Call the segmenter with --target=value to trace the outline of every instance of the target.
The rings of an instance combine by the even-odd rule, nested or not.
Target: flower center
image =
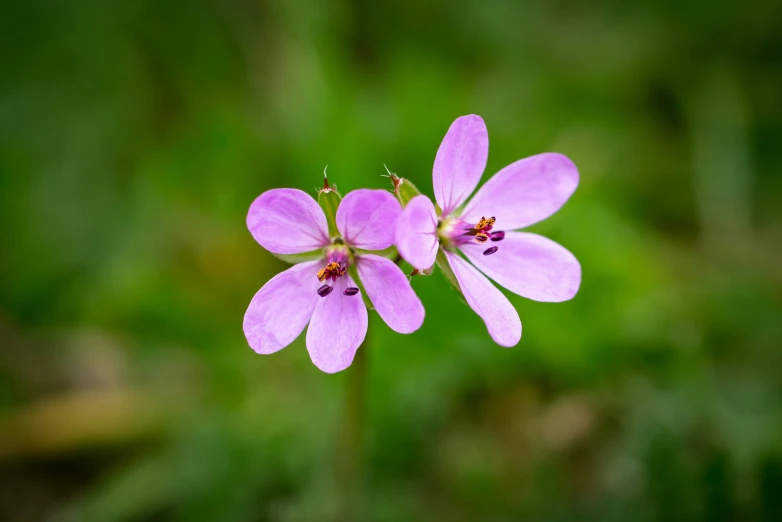
[[[339,262],[331,261],[326,264],[326,266],[318,272],[317,276],[319,281],[323,282],[329,279],[334,282],[340,277],[346,273],[347,269],[347,264],[343,264]]]
[[[492,231],[497,219],[493,217],[483,217],[475,224],[471,224],[457,218],[442,218],[438,224],[438,235],[440,239],[446,247],[459,247],[474,242],[481,244],[489,242],[498,242],[503,240],[505,236],[505,231]],[[497,246],[493,246],[484,250],[483,255],[489,255],[494,254],[500,248]]]
[[[328,281],[335,283],[337,279],[345,275],[348,269],[350,256],[349,251],[345,246],[338,246],[336,245],[327,249],[325,266],[317,272],[318,281],[324,284],[317,289],[317,294],[321,297],[325,297],[332,293],[334,287],[329,285]],[[359,289],[355,287],[348,287],[343,291],[343,295],[352,296],[358,294]]]

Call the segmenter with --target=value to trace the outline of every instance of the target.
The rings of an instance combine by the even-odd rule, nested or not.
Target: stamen
[[[352,296],[356,295],[359,291],[359,288],[355,287],[348,287],[343,291],[343,295],[348,296]]]
[[[498,246],[494,246],[489,248],[483,252],[483,255],[487,256],[493,254],[498,251]]]
[[[482,216],[478,222],[474,224],[456,217],[449,217],[441,218],[438,222],[437,236],[446,248],[459,247],[472,243],[485,244],[490,240],[494,242],[501,241],[505,238],[505,231],[498,231],[492,232],[493,227],[497,222],[497,218],[493,216],[490,217]]]
[[[317,290],[317,294],[321,297],[325,297],[330,294],[333,290],[333,287],[328,285],[329,284],[326,284],[322,286]]]
[[[340,262],[331,261],[326,264],[325,268],[321,269],[317,274],[317,277],[320,282],[323,282],[330,279],[334,282],[339,277],[345,274],[347,270],[347,265],[339,263]]]
[[[491,230],[492,226],[497,222],[495,217],[486,218],[482,217],[478,223],[474,228],[478,230],[484,230],[486,231]]]

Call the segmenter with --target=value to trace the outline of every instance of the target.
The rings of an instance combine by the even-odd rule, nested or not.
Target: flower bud
[[[402,206],[404,208],[411,199],[421,194],[421,193],[414,184],[407,179],[402,178],[391,172],[386,167],[390,178],[394,187],[394,193]]]
[[[336,225],[336,213],[342,198],[335,188],[330,186],[326,174],[326,169],[324,169],[324,187],[318,191],[318,203],[325,215],[327,220],[329,235],[333,238],[339,236],[339,232]]]

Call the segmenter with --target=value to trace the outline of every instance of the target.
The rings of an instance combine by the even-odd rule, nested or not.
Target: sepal
[[[421,195],[421,191],[411,182],[407,179],[398,176],[394,173],[389,171],[386,166],[386,169],[393,185],[394,194],[402,206],[404,208],[410,200],[419,195]]]
[[[279,254],[271,253],[277,258],[287,263],[294,264],[310,261],[319,260],[323,259],[323,249],[317,249],[309,252],[294,254]]]
[[[392,246],[386,249],[377,251],[371,250],[355,249],[355,255],[369,254],[373,254],[390,260],[396,263],[399,258],[399,255],[396,246]]]
[[[336,213],[342,198],[342,196],[337,191],[335,187],[331,187],[329,183],[324,168],[324,187],[318,191],[318,203],[325,215],[327,220],[329,236],[332,238],[340,236],[336,224]]]
[[[462,300],[466,303],[464,297],[457,279],[442,249],[438,249],[435,264],[440,270],[446,279],[457,293]]]

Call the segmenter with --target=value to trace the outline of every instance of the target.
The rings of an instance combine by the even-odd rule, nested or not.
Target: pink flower
[[[314,364],[324,372],[333,373],[349,367],[367,332],[368,314],[358,286],[348,270],[353,266],[374,308],[390,328],[400,333],[411,333],[420,327],[424,318],[424,308],[400,268],[390,260],[366,251],[387,249],[393,245],[396,223],[402,211],[399,202],[387,191],[363,189],[351,192],[342,199],[336,212],[337,238],[329,236],[326,216],[316,201],[305,192],[295,189],[273,189],[261,194],[252,204],[247,215],[247,227],[260,245],[277,255],[312,254],[315,259],[299,263],[272,278],[254,296],[244,317],[243,329],[250,346],[258,353],[271,354],[292,343],[309,323],[306,339],[307,349]]]
[[[491,336],[498,344],[508,347],[516,345],[521,338],[521,324],[518,314],[506,297],[488,280],[486,276],[512,292],[535,301],[559,302],[571,299],[580,288],[581,268],[576,258],[562,246],[538,234],[515,231],[549,217],[563,205],[578,186],[578,170],[564,154],[545,153],[517,161],[502,169],[481,187],[470,201],[465,203],[480,181],[488,157],[488,134],[481,116],[471,115],[458,118],[451,126],[440,146],[434,162],[433,183],[436,202],[442,211],[439,215],[427,196],[418,195],[408,202],[397,226],[396,243],[401,256],[418,270],[429,269],[435,263],[439,246],[447,260],[440,268],[451,269],[468,304],[484,321]]]

